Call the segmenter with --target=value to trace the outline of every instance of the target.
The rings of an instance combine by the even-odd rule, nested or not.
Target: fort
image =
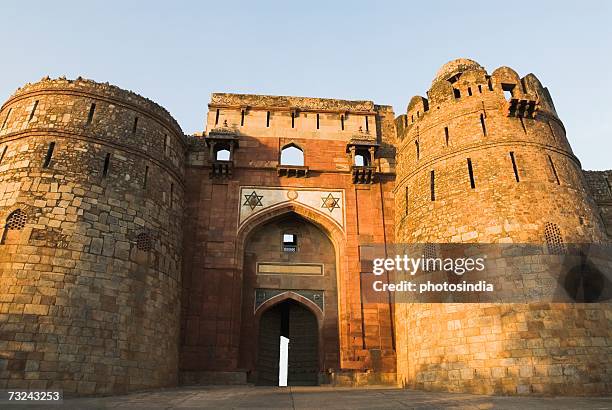
[[[406,112],[396,116],[392,107],[368,101],[215,93],[211,96],[203,134],[186,135],[165,108],[132,92],[90,80],[44,79],[16,90],[0,110],[0,388],[41,389],[61,388],[68,395],[110,394],[182,384],[278,384],[279,336],[290,337],[289,384],[396,385],[429,390],[505,394],[601,395],[612,392],[612,309],[609,303],[372,303],[363,299],[360,261],[370,244],[423,243],[527,243],[559,248],[568,243],[612,243],[612,171],[584,171],[570,146],[548,90],[532,73],[522,77],[506,66],[489,73],[473,60],[458,59],[441,66],[425,97],[410,98]]]

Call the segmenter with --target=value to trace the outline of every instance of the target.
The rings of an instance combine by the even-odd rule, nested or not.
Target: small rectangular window
[[[241,121],[240,126],[244,126],[245,116],[245,110],[241,110]]]
[[[345,122],[344,124],[345,120],[344,115],[342,115],[340,116],[341,124],[341,130],[345,130]]]
[[[91,124],[92,123],[96,107],[96,105],[97,104],[93,103],[90,105],[90,109],[89,111],[87,120],[87,124]]]
[[[143,188],[145,188],[146,190],[148,180],[149,166],[147,166],[149,165],[145,166],[145,169],[143,181]]]
[[[487,131],[486,127],[485,118],[483,114],[480,114],[480,120],[482,131],[484,136],[487,136]]]
[[[556,141],[556,135],[554,129],[551,124],[550,121],[547,121],[549,129],[551,133],[551,135],[553,139],[553,141]]]
[[[7,145],[5,145],[2,150],[0,156],[0,165],[1,165],[7,151]]]
[[[50,142],[48,148],[43,165],[43,168],[48,168],[51,162],[52,157],[53,155],[55,144],[55,142]]]
[[[520,180],[517,166],[514,152],[510,152],[510,156],[513,168],[514,174],[516,181],[516,182],[520,182]]]
[[[293,112],[291,112],[291,128],[295,128],[295,113]]]
[[[4,129],[5,126],[7,122],[12,111],[12,108],[9,108],[8,112],[4,120],[1,128],[0,129],[0,130]]]
[[[454,97],[457,99],[459,99],[461,96],[460,90],[455,88],[453,88]]]
[[[478,85],[478,89],[479,93],[482,93],[482,86],[480,85]]]
[[[220,114],[220,110],[218,109],[216,109],[215,120],[215,125],[218,125],[219,121]]]
[[[320,129],[320,114],[316,114],[316,128],[319,129]]]
[[[34,116],[36,112],[37,107],[39,103],[39,100],[36,100],[31,111],[29,118],[28,117],[28,122],[30,122]]]
[[[137,131],[138,123],[139,118],[137,117],[135,117],[135,121],[134,119],[132,134],[135,135]]]
[[[266,127],[270,127],[270,123],[271,115],[270,111],[267,111],[266,116]]]
[[[445,143],[447,147],[449,144],[449,132],[448,127],[446,127],[444,128],[445,132]]]
[[[469,172],[470,185],[473,190],[475,187],[475,182],[473,170],[472,162],[470,158],[467,158],[468,174]]]
[[[286,252],[296,252],[297,250],[297,236],[296,234],[288,233],[283,233],[283,251]]]
[[[107,153],[105,157],[103,169],[103,174],[102,172],[103,177],[106,177],[108,174],[110,163],[111,154],[109,153]]]
[[[420,149],[418,140],[415,140],[416,154],[416,159],[419,160],[420,156]]]
[[[468,96],[472,96],[472,92],[471,87],[469,87],[467,88],[468,94]]]
[[[435,201],[435,174],[434,170],[431,170],[430,175],[430,187],[431,201]]]
[[[550,155],[548,155],[548,158],[551,169],[554,176],[557,184],[560,185],[560,181],[558,175],[553,161]]]
[[[367,133],[369,130],[369,120],[368,116],[365,116],[365,127]]]
[[[514,96],[514,91],[515,85],[513,84],[502,84],[502,89],[504,96],[507,101],[511,100]]]

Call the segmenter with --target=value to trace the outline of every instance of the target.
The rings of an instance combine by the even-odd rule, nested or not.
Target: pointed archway
[[[278,385],[278,365],[280,336],[288,337],[290,350],[288,381],[289,385],[316,385],[325,375],[324,369],[338,369],[340,361],[340,345],[338,279],[340,267],[338,261],[338,245],[343,246],[344,235],[342,231],[334,226],[335,222],[324,218],[297,205],[271,210],[251,221],[239,233],[240,242],[243,246],[237,256],[241,261],[241,306],[240,355],[239,366],[248,372],[250,382],[267,385]]]
[[[311,309],[292,298],[286,298],[264,310],[259,316],[256,370],[257,378],[257,384],[279,386],[279,377],[284,367],[287,374],[287,386],[308,385],[317,385],[319,381],[320,366],[319,353],[319,324],[317,318]],[[289,340],[288,357],[281,357],[281,336]]]

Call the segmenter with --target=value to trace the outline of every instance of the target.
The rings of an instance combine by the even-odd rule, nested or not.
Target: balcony
[[[375,182],[376,171],[376,167],[370,166],[360,166],[354,165],[351,167],[352,175],[352,182],[355,184],[370,184]]]
[[[210,178],[231,178],[233,170],[233,161],[229,160],[216,160],[211,163],[211,167]]]
[[[277,165],[277,172],[278,176],[291,177],[307,177],[308,171],[309,170],[307,166],[283,165]]]

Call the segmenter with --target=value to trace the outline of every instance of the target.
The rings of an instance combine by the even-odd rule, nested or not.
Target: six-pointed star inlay
[[[248,195],[244,195],[245,199],[245,201],[243,205],[247,205],[253,210],[258,206],[263,206],[261,200],[263,197],[263,195],[257,195],[256,191],[253,191],[252,193]]]
[[[331,213],[334,209],[339,208],[340,208],[339,203],[340,198],[337,198],[332,195],[332,193],[330,193],[326,196],[321,196],[322,202],[322,206],[320,207],[328,209]]]

